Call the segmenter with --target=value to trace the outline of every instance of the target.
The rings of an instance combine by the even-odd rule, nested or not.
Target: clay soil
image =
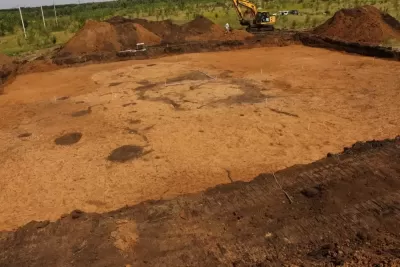
[[[150,201],[103,214],[88,214],[80,210],[75,210],[54,222],[45,221],[37,222],[33,221],[14,232],[0,232],[0,265],[9,267],[78,266],[237,266],[344,266],[348,267],[373,266],[400,267],[400,225],[398,221],[400,214],[400,161],[400,136],[395,139],[363,143],[358,142],[341,154],[332,154],[327,158],[306,165],[296,166],[271,174],[261,174],[249,183],[234,182],[216,187],[197,194],[187,195],[164,201]],[[116,154],[124,151],[137,156],[141,148],[124,146]]]
[[[315,29],[314,33],[334,39],[338,39],[347,42],[377,45],[381,44],[391,39],[400,39],[400,22],[388,14],[384,14],[374,6],[366,6],[362,7],[349,9],[343,9],[335,13],[333,17]]]
[[[297,164],[308,163],[326,156],[328,152],[337,152],[357,141],[395,137],[400,131],[400,92],[400,63],[299,46],[289,46],[213,53],[189,54],[150,60],[116,62],[21,75],[5,88],[5,92],[0,98],[0,189],[0,230],[10,230],[34,220],[56,220],[63,214],[78,209],[88,212],[105,212],[146,200],[166,199],[234,181],[249,181],[260,173],[273,172]],[[79,140],[68,145],[57,145],[54,140],[72,133],[79,133]],[[83,116],[71,116],[78,113]]]

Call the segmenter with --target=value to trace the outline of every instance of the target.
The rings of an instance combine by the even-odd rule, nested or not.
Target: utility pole
[[[25,26],[22,13],[20,6],[18,7],[19,9],[19,11],[21,19],[23,29],[24,33],[25,39],[27,38]]]
[[[56,24],[58,27],[58,22],[56,10],[55,1],[53,1],[54,12]]]
[[[44,15],[43,8],[41,5],[41,10],[43,22],[44,28],[46,28],[45,18]]]

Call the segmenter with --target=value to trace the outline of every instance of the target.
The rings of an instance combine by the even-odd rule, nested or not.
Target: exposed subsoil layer
[[[76,209],[101,213],[150,199],[167,199],[181,194],[197,192],[216,185],[241,180],[246,182],[262,172],[273,172],[297,164],[309,163],[326,156],[328,152],[337,153],[359,140],[384,139],[398,135],[400,131],[399,102],[400,66],[398,62],[351,55],[332,51],[301,46],[291,46],[208,53],[194,53],[141,61],[127,61],[66,68],[50,72],[21,75],[5,88],[5,93],[0,99],[0,229],[13,229],[32,220],[53,220]],[[122,164],[111,162],[106,159],[115,148],[129,144],[145,148],[143,155]],[[64,133],[81,132],[84,137],[74,146],[57,146],[53,140]],[[91,115],[72,117],[73,112],[85,111],[91,106]],[[32,133],[31,137],[17,138],[21,133]],[[56,100],[67,95],[66,100]]]
[[[239,182],[218,186],[197,194],[183,196],[164,201],[152,201],[102,214],[89,214],[77,209],[53,223],[47,221],[38,222],[33,221],[13,232],[0,232],[0,266],[18,267],[53,266],[255,266],[345,266],[349,267],[370,266],[400,266],[400,225],[398,221],[400,214],[400,138],[371,146],[359,143],[352,153],[340,154],[333,158],[326,158],[311,164],[292,167],[273,174],[261,174],[248,183]]]
[[[373,6],[365,6],[361,7],[348,9],[343,9],[335,13],[333,17],[328,20],[323,24],[314,29],[313,33],[334,39],[338,39],[343,41],[350,42],[368,44],[381,44],[390,39],[400,39],[400,22],[388,14],[384,14],[380,10]]]

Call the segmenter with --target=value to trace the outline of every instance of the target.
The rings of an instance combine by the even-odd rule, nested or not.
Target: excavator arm
[[[245,25],[249,26],[251,23],[250,21],[246,20],[243,12],[240,7],[244,7],[248,9],[252,14],[255,17],[257,13],[257,9],[256,5],[246,0],[232,0],[232,1],[240,19],[240,21],[241,25]]]

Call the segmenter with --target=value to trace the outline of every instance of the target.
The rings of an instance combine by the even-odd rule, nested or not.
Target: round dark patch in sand
[[[110,161],[117,162],[125,162],[131,159],[139,158],[139,157],[143,155],[143,147],[132,145],[124,145],[112,151],[110,155],[106,158]]]
[[[75,133],[69,133],[55,139],[55,143],[58,145],[71,145],[77,143],[81,139],[82,135],[82,134],[78,132],[73,132]]]

